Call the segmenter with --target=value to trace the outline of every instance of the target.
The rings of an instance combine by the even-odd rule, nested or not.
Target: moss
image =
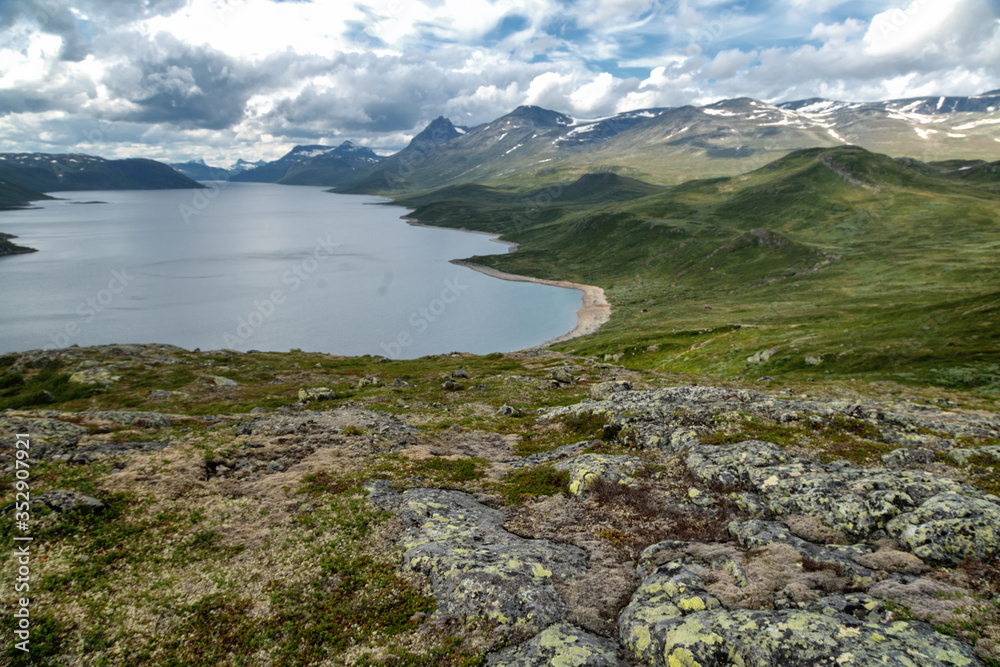
[[[501,496],[508,505],[520,504],[524,499],[534,496],[551,496],[559,493],[569,495],[570,474],[568,470],[559,471],[547,464],[513,472],[493,488]]]

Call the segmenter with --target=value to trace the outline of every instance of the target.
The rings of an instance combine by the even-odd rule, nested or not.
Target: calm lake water
[[[537,345],[573,329],[582,298],[578,291],[495,279],[449,263],[451,259],[506,252],[506,247],[482,235],[410,226],[400,219],[405,208],[376,205],[377,198],[324,193],[321,188],[233,183],[212,190],[124,191],[53,193],[65,201],[42,202],[39,209],[0,213],[0,231],[17,235],[17,243],[39,249],[35,254],[0,257],[0,353],[42,348],[117,343],[169,343],[187,348],[286,351],[292,348],[346,355],[377,354],[401,359],[455,351],[479,353],[504,352]]]

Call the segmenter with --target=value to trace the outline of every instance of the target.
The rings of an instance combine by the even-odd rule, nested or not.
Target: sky
[[[709,103],[743,95],[770,102],[819,97],[849,101],[870,101],[929,95],[972,95],[1000,88],[1000,0],[365,0],[0,0],[0,152],[80,152],[109,157],[145,157],[175,162],[199,158],[224,167],[238,159],[276,159],[298,144],[337,145],[348,139],[385,155],[399,149],[434,118],[444,115],[458,125],[472,126],[490,121],[523,104],[537,105],[587,119],[635,109]]]

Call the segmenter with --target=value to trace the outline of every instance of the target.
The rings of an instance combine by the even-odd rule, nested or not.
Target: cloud
[[[295,143],[336,143],[346,138],[387,149],[399,148],[438,114],[468,126],[489,121],[522,104],[535,104],[580,116],[600,116],[630,109],[703,103],[743,95],[769,100],[822,96],[858,100],[925,94],[968,94],[1000,87],[999,0],[902,0],[890,11],[883,0],[401,0],[361,0],[354,2],[277,2],[273,0],[4,0],[0,21],[0,132],[7,150],[91,151],[115,156],[144,155],[174,159],[217,156],[277,158]]]

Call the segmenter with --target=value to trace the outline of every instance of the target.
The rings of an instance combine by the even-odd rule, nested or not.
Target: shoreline
[[[455,231],[473,234],[483,235],[493,237],[488,240],[508,246],[508,252],[514,252],[519,248],[519,243],[500,240],[499,234],[491,232],[471,230],[464,228],[456,228],[430,225],[420,222],[418,219],[407,216],[401,216],[401,219],[411,226],[450,231]]]
[[[595,286],[573,283],[568,281],[543,279],[508,273],[489,267],[462,260],[450,260],[452,264],[466,267],[491,277],[516,282],[527,282],[568,289],[578,290],[583,293],[583,305],[577,312],[577,325],[567,333],[526,349],[530,350],[542,348],[596,332],[604,324],[610,319],[611,306],[607,300],[603,289]]]
[[[526,349],[531,350],[543,348],[596,332],[604,324],[610,320],[611,305],[607,300],[603,288],[570,282],[536,278],[503,272],[496,269],[464,260],[456,259],[449,263],[468,268],[491,277],[514,282],[527,282],[567,289],[572,289],[582,292],[582,306],[577,312],[577,322],[573,329],[566,333]],[[413,226],[477,234],[491,236],[490,240],[508,246],[508,253],[514,252],[520,247],[518,243],[500,240],[498,234],[484,231],[429,225],[405,214],[401,219]]]

